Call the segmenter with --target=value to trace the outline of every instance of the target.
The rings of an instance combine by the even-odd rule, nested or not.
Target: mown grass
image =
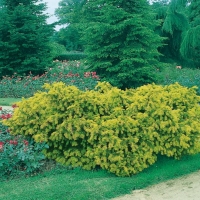
[[[129,177],[118,177],[103,170],[93,171],[87,171],[77,168],[72,170],[62,167],[57,167],[33,177],[22,178],[6,181],[1,181],[0,194],[0,199],[5,200],[80,200],[100,200],[111,199],[115,197],[130,193],[132,190],[145,188],[146,187],[161,182],[194,172],[200,169],[200,154],[192,156],[186,156],[179,160],[175,160],[171,158],[164,157],[160,157],[155,164],[142,172],[136,175]]]
[[[177,82],[181,85],[187,87],[191,87],[196,86],[198,87],[197,92],[199,96],[200,94],[200,70],[198,69],[193,69],[187,68],[177,69],[175,65],[170,65],[160,70],[162,71],[156,71],[156,73],[160,78],[160,80],[155,84],[168,85],[172,84],[176,82]]]
[[[21,98],[0,98],[0,106],[11,106],[15,103],[21,101]]]

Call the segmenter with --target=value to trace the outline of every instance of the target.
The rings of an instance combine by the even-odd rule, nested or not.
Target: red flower
[[[0,110],[2,110],[2,107],[0,107]]]
[[[26,146],[28,146],[28,144],[29,144],[27,140],[25,140],[23,141]]]
[[[0,118],[4,119],[4,115],[1,115]]]
[[[92,76],[95,76],[96,74],[96,72],[91,72]]]
[[[11,118],[12,116],[12,114],[2,114],[0,117],[0,118],[5,119]]]
[[[6,113],[6,119],[8,119],[12,117],[12,114],[8,113],[7,115]]]
[[[13,145],[17,145],[18,143],[18,141],[17,140],[13,140]]]
[[[2,150],[4,145],[4,144],[5,143],[0,141],[0,150]]]
[[[14,105],[13,103],[12,108],[14,108],[18,107],[15,103]]]
[[[65,76],[68,77],[73,77],[75,75],[71,72],[70,72]]]
[[[75,76],[78,77],[79,77],[79,73],[76,73]]]

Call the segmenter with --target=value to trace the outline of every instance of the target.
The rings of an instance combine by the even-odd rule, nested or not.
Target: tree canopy
[[[49,43],[49,39],[53,32],[53,27],[47,24],[46,20],[48,16],[43,13],[46,9],[46,5],[38,0],[2,0],[2,7],[0,10],[1,19],[0,24],[0,75],[8,75],[12,74],[16,72],[20,74],[27,73],[30,71],[35,74],[42,73],[47,66],[52,62],[50,54],[51,49]]]
[[[185,35],[185,36],[181,45],[180,51],[182,56],[187,59],[191,60],[191,61],[195,67],[200,67],[200,0],[192,0],[190,5],[189,8],[189,19],[190,27]]]
[[[59,20],[58,24],[66,25],[66,27],[61,29],[57,34],[56,37],[56,42],[65,46],[67,51],[83,51],[83,45],[81,39],[81,30],[79,24],[81,23],[82,15],[82,8],[86,1],[84,0],[62,0],[59,2],[59,6],[56,10],[55,13]]]
[[[91,70],[96,72],[101,75],[102,80],[108,80],[112,84],[121,88],[125,88],[136,87],[140,85],[154,81],[155,79],[152,73],[152,70],[159,66],[158,59],[160,55],[157,49],[162,44],[162,38],[154,32],[157,23],[150,7],[150,6],[146,0],[117,1],[113,0],[89,0],[83,7],[82,31],[84,29],[83,38],[87,55],[87,65],[89,65]]]
[[[168,51],[167,51],[173,59],[179,60],[181,59],[180,54],[180,46],[182,41],[182,37],[185,31],[187,31],[189,26],[188,20],[185,11],[186,1],[184,0],[171,0],[171,1],[166,12],[166,16],[164,20],[164,22],[162,26],[163,36],[167,37],[168,39],[166,42]]]

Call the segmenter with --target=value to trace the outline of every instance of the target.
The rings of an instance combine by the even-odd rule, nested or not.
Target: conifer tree
[[[188,20],[186,13],[186,8],[187,0],[171,0],[170,4],[169,4],[167,12],[162,28],[163,32],[163,36],[168,38],[168,40],[166,42],[165,51],[167,48],[168,55],[166,56],[170,57],[175,60],[181,61],[180,52],[180,46],[182,42],[183,37],[182,37],[184,33],[188,30],[189,25]]]
[[[181,45],[181,49],[180,50],[181,54],[185,59],[189,59],[195,68],[200,67],[200,0],[192,0],[190,5],[189,8],[189,17],[190,27],[185,36]]]
[[[59,20],[58,24],[62,25],[66,25],[67,26],[63,28],[58,31],[57,36],[57,42],[65,46],[68,51],[74,51],[72,50],[79,51],[83,51],[83,45],[81,39],[80,41],[81,35],[81,29],[80,31],[81,26],[78,25],[80,24],[82,17],[82,8],[86,1],[87,0],[62,0],[59,2],[59,6],[56,10],[56,15]]]
[[[52,62],[50,54],[51,48],[50,50],[49,39],[53,32],[53,28],[51,25],[47,25],[46,20],[48,16],[42,12],[46,10],[46,5],[38,0],[2,0],[2,5],[0,11],[1,20],[0,21],[0,75],[10,75],[16,72],[20,74],[28,73],[30,71],[35,74],[42,73],[47,66]]]
[[[157,50],[160,45],[161,47],[162,39],[154,31],[155,27],[157,23],[150,7],[150,6],[146,0],[132,0],[128,1],[124,0],[88,0],[83,7],[84,19],[83,27],[84,33],[83,31],[84,37],[83,38],[87,55],[87,63],[92,71],[96,71],[100,76],[102,81],[103,80],[109,81],[112,85],[117,86],[123,89],[133,87],[137,87],[144,84],[155,81],[155,77],[152,71],[159,65],[157,60],[160,55]]]

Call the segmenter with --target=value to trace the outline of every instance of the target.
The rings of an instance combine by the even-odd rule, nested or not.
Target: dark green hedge
[[[62,60],[71,60],[69,61],[76,60],[80,60],[86,58],[86,54],[82,52],[69,52],[65,54],[62,54],[56,57],[55,59]]]

